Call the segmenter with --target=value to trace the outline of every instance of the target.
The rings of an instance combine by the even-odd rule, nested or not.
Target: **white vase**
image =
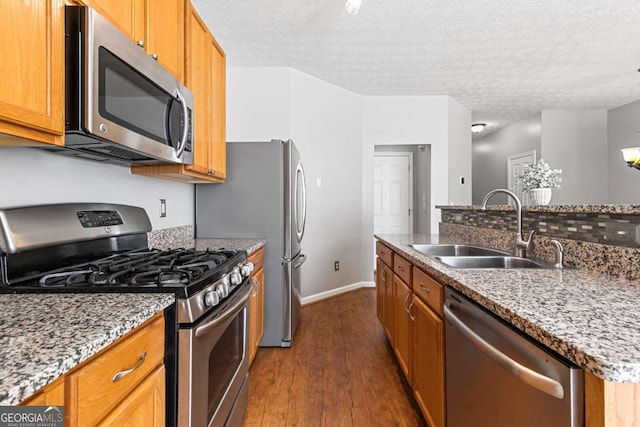
[[[530,195],[532,204],[537,205],[549,205],[551,200],[552,192],[552,188],[538,188],[529,190]]]

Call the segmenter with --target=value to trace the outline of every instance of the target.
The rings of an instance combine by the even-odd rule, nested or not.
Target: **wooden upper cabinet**
[[[128,37],[133,41],[144,44],[145,26],[145,0],[81,0],[82,4],[91,7],[102,16],[108,20]]]
[[[3,0],[0,4],[0,14],[2,21],[0,28],[0,49],[2,56],[0,63],[0,140],[0,145],[37,145],[41,143],[63,145],[64,123],[64,0],[35,1]]]
[[[185,30],[185,0],[147,0],[146,7],[146,30],[145,34],[146,48],[147,52],[155,58],[179,80],[184,83],[184,60],[185,52],[184,48],[185,42],[184,38]]]
[[[185,168],[197,174],[208,175],[210,159],[209,141],[212,134],[210,133],[212,118],[204,112],[209,110],[211,87],[210,71],[211,57],[211,35],[206,25],[199,16],[193,7],[190,7],[187,19],[187,51],[186,74],[186,85],[194,93],[194,163]]]
[[[226,101],[225,95],[226,79],[226,56],[201,18],[191,4],[187,2],[185,25],[186,29],[185,46],[185,83],[194,95],[193,130],[194,161],[192,165],[183,165],[169,164],[150,166],[131,166],[132,173],[153,176],[188,183],[222,183],[226,176],[226,150],[225,117]]]
[[[111,22],[133,41],[143,48],[178,79],[184,83],[184,58],[185,0],[82,0],[83,4],[93,8],[101,15]]]
[[[211,47],[212,51],[211,58],[211,88],[209,104],[210,104],[210,116],[212,120],[211,127],[211,141],[209,155],[210,173],[219,178],[225,179],[226,175],[226,57],[224,52],[212,35],[211,40]]]

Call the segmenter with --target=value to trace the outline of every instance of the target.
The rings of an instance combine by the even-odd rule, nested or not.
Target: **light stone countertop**
[[[620,214],[633,215],[640,214],[640,205],[624,204],[602,204],[592,205],[583,204],[579,205],[522,205],[523,212],[550,213],[581,213],[604,214]],[[484,210],[480,205],[437,205],[436,208],[441,210],[492,211],[515,211],[515,205],[487,205]]]
[[[15,405],[144,322],[175,302],[174,294],[142,293],[130,294],[110,293],[95,294],[83,293],[79,294],[0,294],[0,303],[3,313],[0,319],[0,405]]]
[[[266,245],[266,239],[244,238],[199,238],[195,240],[195,248],[198,250],[213,249],[246,250],[249,255],[250,255]]]
[[[534,269],[454,269],[422,254],[410,247],[410,243],[456,243],[437,236],[415,234],[411,235],[375,235],[396,252],[441,281],[451,286],[528,335],[586,370],[607,381],[618,382],[640,383],[640,283],[604,277],[573,269],[556,270]]]

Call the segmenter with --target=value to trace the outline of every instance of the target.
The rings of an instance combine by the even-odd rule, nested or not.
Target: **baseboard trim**
[[[309,296],[301,298],[301,304],[302,306],[320,301],[329,298],[345,293],[358,289],[363,288],[375,287],[375,281],[363,281],[341,287]]]

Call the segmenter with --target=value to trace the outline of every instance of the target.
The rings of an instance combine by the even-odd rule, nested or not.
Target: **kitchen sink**
[[[498,256],[503,256],[510,255],[506,252],[479,246],[455,244],[411,244],[410,246],[417,251],[428,256],[444,256],[448,257],[471,256],[477,257]]]
[[[447,265],[455,268],[478,269],[485,269],[489,268],[498,269],[510,269],[549,268],[548,266],[539,262],[524,258],[509,256],[434,256],[433,258]]]

